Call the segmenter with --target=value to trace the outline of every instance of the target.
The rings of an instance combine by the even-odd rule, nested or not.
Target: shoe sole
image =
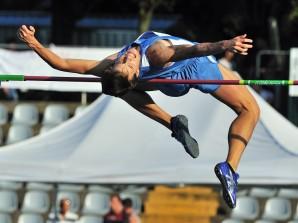
[[[227,183],[225,179],[221,173],[220,169],[216,166],[215,165],[214,171],[222,186],[223,190],[223,197],[227,204],[230,208],[235,208],[235,206],[237,206],[232,203],[232,199],[229,194],[228,189],[227,190],[228,186]]]
[[[197,158],[199,155],[199,149],[197,141],[194,139],[188,134],[187,134],[185,138],[185,143],[187,144],[182,146],[184,146],[186,152],[193,158]]]
[[[185,143],[186,144],[182,143],[184,147],[186,152],[193,158],[197,158],[199,155],[199,147],[197,141],[189,134],[188,129],[188,121],[186,117],[184,116],[180,116],[179,119],[179,128],[183,129],[183,131],[182,132]]]

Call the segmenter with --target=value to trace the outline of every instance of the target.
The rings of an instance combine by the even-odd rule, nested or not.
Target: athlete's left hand
[[[235,53],[237,53],[243,55],[247,55],[248,53],[248,49],[252,48],[253,47],[252,42],[253,44],[253,40],[248,38],[247,39],[247,34],[243,34],[243,35],[238,36],[231,39],[232,43],[229,49],[231,51]]]

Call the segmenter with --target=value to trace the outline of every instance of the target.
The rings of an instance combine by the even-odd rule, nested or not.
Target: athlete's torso
[[[211,56],[206,57],[192,58],[170,63],[169,65],[161,67],[156,67],[152,66],[146,53],[149,47],[155,43],[160,40],[165,40],[169,41],[173,45],[181,45],[190,44],[192,45],[196,43],[177,37],[166,34],[150,31],[148,31],[139,36],[137,39],[130,44],[124,47],[118,54],[118,58],[124,54],[129,49],[136,44],[140,47],[141,60],[140,67],[139,80],[143,80],[157,78],[183,79],[192,79],[193,72],[197,72],[197,68],[192,65],[199,63],[216,63],[216,60]],[[180,96],[188,92],[191,87],[190,85],[182,84],[177,85],[160,85],[159,89],[168,95],[173,96]]]
[[[158,41],[161,40],[166,40],[170,41],[172,45],[193,44],[195,43],[180,38],[161,33],[150,31],[148,31],[139,36],[137,39],[130,44],[123,48],[120,52],[118,56],[119,57],[125,53],[133,44],[138,44],[140,48],[141,58],[140,70],[139,79],[149,79],[159,77],[165,77],[169,76],[170,71],[176,69],[180,69],[178,68],[187,62],[184,60],[170,64],[169,66],[163,67],[156,67],[150,66],[150,62],[146,54],[148,48]]]

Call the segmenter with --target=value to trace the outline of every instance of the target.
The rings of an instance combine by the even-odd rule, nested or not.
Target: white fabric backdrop
[[[188,156],[180,144],[170,137],[170,133],[166,128],[136,112],[124,102],[119,99],[106,96],[102,96],[82,113],[49,132],[20,143],[2,147],[0,151],[0,180],[36,181],[57,182],[106,183],[218,183],[213,171],[214,165],[218,162],[224,160],[227,153],[227,139],[228,128],[235,115],[231,110],[208,95],[204,95],[197,91],[191,91],[187,96],[176,98],[171,98],[156,92],[152,93],[153,98],[163,107],[173,114],[181,113],[187,115],[189,119],[191,132],[199,141],[201,154],[197,159],[193,159]],[[297,173],[298,165],[298,129],[290,123],[259,97],[256,96],[262,111],[261,119],[248,146],[244,155],[239,169],[240,177],[240,183],[257,184],[298,184],[298,177]]]

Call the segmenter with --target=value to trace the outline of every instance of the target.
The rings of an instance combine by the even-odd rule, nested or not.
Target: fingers
[[[234,39],[235,41],[235,46],[233,48],[233,52],[243,55],[247,55],[248,53],[247,54],[248,49],[252,48],[253,47],[252,42],[253,44],[253,40],[248,38],[247,39],[247,34],[243,34],[243,35],[235,37]]]
[[[236,43],[235,47],[239,47],[244,49],[248,49],[253,48],[253,45],[251,44],[237,43]]]
[[[29,28],[34,34],[35,32],[35,28],[33,26],[29,26]]]
[[[245,51],[241,50],[233,49],[233,52],[241,55],[248,55],[247,50]]]
[[[22,28],[20,27],[17,32],[17,37],[21,40],[23,40],[24,34]]]
[[[234,46],[233,51],[233,52],[243,55],[247,55],[248,53],[247,54],[248,48],[239,46]]]
[[[20,28],[21,31],[24,32],[28,32],[29,30],[26,25],[22,25]]]
[[[17,33],[17,35],[20,40],[24,40],[24,39],[27,35],[22,28],[20,28]]]
[[[252,39],[244,38],[243,41],[245,43],[253,43],[253,40]]]
[[[34,34],[35,32],[35,28],[32,26],[27,27],[26,25],[22,25],[19,30],[23,33],[26,34]]]
[[[35,32],[35,28],[33,26],[29,26],[27,27],[26,25],[22,25],[18,30],[17,35],[17,37],[21,40],[25,42],[27,42],[34,37]]]
[[[253,40],[249,38],[246,38],[247,35],[245,34],[234,38],[235,40],[243,43],[253,43]]]

